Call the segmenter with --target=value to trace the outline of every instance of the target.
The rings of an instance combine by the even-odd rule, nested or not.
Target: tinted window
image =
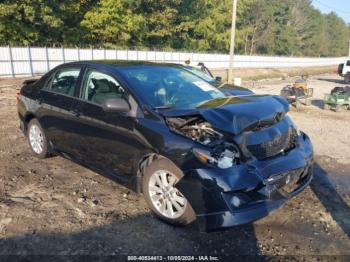
[[[162,66],[139,66],[137,67],[123,67],[118,70],[128,79],[128,82],[140,98],[144,99],[145,102],[154,107],[194,108],[200,105],[201,103],[218,98],[224,98],[225,96],[222,92],[201,78],[193,74],[182,68]]]
[[[125,92],[123,88],[120,85],[113,77],[98,71],[94,70],[89,70],[85,76],[84,81],[82,93],[81,97],[86,100],[98,104],[102,104],[106,99],[121,98],[124,96]]]
[[[74,93],[76,85],[80,72],[80,68],[71,68],[67,69],[62,69],[56,72],[53,78],[51,85],[51,90],[55,92],[64,94],[72,96],[74,96]]]
[[[346,66],[350,66],[350,60],[348,60],[346,64]]]

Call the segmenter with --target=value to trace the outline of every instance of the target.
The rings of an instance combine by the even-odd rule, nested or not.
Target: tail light
[[[20,91],[17,91],[16,95],[16,99],[18,103],[19,102],[21,95]]]

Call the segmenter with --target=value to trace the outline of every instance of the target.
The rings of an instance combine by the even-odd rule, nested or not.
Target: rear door
[[[77,99],[78,85],[80,80],[82,69],[80,66],[74,66],[70,67],[63,67],[54,72],[46,87],[41,90],[41,117],[40,121],[45,131],[47,136],[55,149],[67,153],[72,153],[72,143],[74,143],[74,134],[77,133],[77,112],[73,110],[76,108]]]

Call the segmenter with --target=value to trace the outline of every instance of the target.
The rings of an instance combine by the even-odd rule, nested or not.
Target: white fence
[[[14,77],[18,76],[39,75],[46,72],[60,64],[73,61],[84,60],[101,60],[106,59],[129,60],[143,60],[159,62],[182,63],[186,60],[190,59],[193,63],[204,62],[207,67],[217,69],[229,67],[229,55],[221,54],[188,53],[180,52],[143,51],[131,50],[95,49],[65,48],[22,47],[8,47],[0,47],[0,76],[7,76]],[[339,64],[345,60],[345,57],[337,58],[307,58],[285,57],[255,56],[248,56],[236,55],[234,62],[235,68],[271,68],[294,67],[323,66]]]

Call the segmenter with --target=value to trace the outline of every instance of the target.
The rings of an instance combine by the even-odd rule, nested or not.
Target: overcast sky
[[[341,17],[348,23],[350,23],[350,0],[313,0],[313,5],[319,9],[324,13],[329,13],[333,11],[335,12]]]

